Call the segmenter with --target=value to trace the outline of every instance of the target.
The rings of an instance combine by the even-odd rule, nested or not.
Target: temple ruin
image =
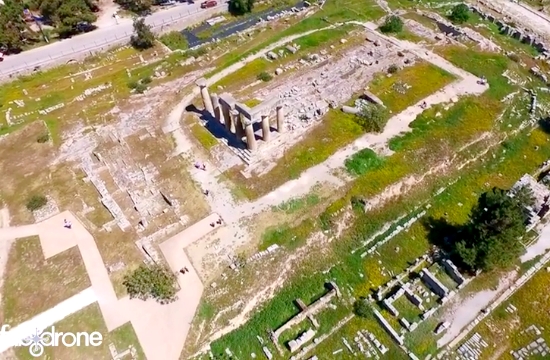
[[[246,136],[246,143],[248,150],[252,151],[256,150],[258,146],[254,129],[254,124],[261,123],[262,137],[263,141],[269,142],[271,137],[271,130],[269,118],[274,109],[276,113],[277,132],[281,133],[284,132],[284,113],[281,101],[278,97],[273,97],[251,108],[241,103],[237,102],[231,94],[225,93],[218,95],[214,93],[210,94],[209,93],[205,78],[197,80],[196,85],[200,87],[200,91],[205,111],[215,118],[220,124],[224,125],[228,133],[235,135],[238,141],[242,141],[243,137]]]

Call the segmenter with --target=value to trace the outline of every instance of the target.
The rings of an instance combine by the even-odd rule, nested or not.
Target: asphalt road
[[[6,56],[0,64],[0,78],[3,78],[32,70],[38,66],[42,68],[60,63],[83,56],[92,51],[104,50],[110,46],[128,41],[133,31],[132,19],[127,18],[118,19],[118,25],[113,18],[112,24],[95,30],[89,33],[79,35],[44,46],[13,55]],[[182,3],[169,8],[160,10],[146,17],[146,23],[153,27],[155,31],[162,32],[164,27],[176,23],[183,28],[202,22],[214,14],[227,11],[227,4],[223,3],[215,8],[206,9],[200,9],[200,0],[192,4]]]

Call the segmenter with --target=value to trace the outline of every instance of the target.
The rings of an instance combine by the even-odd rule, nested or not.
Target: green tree
[[[360,111],[355,118],[355,122],[361,126],[366,132],[382,132],[388,119],[388,115],[386,110],[383,106],[375,104],[366,104],[361,107]]]
[[[12,0],[5,0],[4,5],[0,6],[0,47],[3,47],[8,53],[21,51],[26,39],[28,33],[26,23],[23,17],[23,5],[21,2]]]
[[[123,284],[125,286],[130,298],[138,298],[144,300],[152,298],[161,303],[168,303],[175,300],[177,291],[176,284],[177,284],[175,275],[164,266],[163,265],[141,265],[134,271],[124,277]]]
[[[155,37],[150,27],[145,23],[143,18],[139,18],[135,20],[133,25],[134,29],[134,33],[131,37],[131,44],[134,48],[142,50],[153,47],[155,41]]]
[[[521,196],[510,197],[507,191],[496,188],[492,190],[481,195],[469,216],[470,220],[465,226],[461,239],[455,244],[454,251],[464,264],[472,269],[491,270],[497,268],[505,268],[513,264],[521,254],[524,249],[519,239],[526,233],[523,203],[529,199],[524,190],[520,190]]]
[[[353,310],[354,312],[357,316],[365,318],[369,317],[373,315],[372,309],[370,305],[367,301],[366,299],[359,299],[354,302],[353,306]]]
[[[459,4],[455,6],[454,6],[449,17],[454,23],[456,23],[460,24],[465,22],[468,21],[470,15],[470,11],[467,5],[465,4]]]
[[[56,30],[61,37],[67,37],[78,33],[84,31],[84,28],[78,26],[79,24],[84,23],[92,24],[97,18],[92,10],[95,6],[92,1],[87,0],[36,0],[36,2],[31,5],[36,6],[43,16],[51,21],[56,28]]]
[[[402,31],[403,27],[403,22],[400,17],[393,15],[386,17],[384,24],[380,27],[380,31],[384,33],[398,33]]]
[[[253,8],[254,4],[254,0],[230,0],[229,3],[228,8],[229,12],[233,15],[242,15],[251,12]]]
[[[152,5],[152,0],[115,0],[115,3],[119,4],[123,9],[139,14],[141,14],[150,10]]]

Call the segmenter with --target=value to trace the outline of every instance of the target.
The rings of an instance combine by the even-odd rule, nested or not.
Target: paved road
[[[103,50],[110,46],[127,41],[133,32],[132,20],[128,18],[119,19],[118,25],[113,18],[112,25],[101,28],[86,34],[80,35],[21,53],[21,54],[7,56],[0,64],[0,79],[17,73],[31,70],[38,66],[44,67],[76,58],[92,51]],[[169,25],[177,22],[183,28],[198,23],[219,12],[227,11],[227,4],[223,3],[217,7],[206,10],[200,9],[200,0],[193,4],[178,4],[173,7],[156,12],[146,18],[146,23],[152,26],[157,32],[161,32]]]

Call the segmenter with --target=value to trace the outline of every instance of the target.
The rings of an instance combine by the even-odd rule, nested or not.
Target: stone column
[[[257,144],[253,128],[253,125],[250,123],[245,126],[246,135],[247,143],[247,148],[252,151],[257,149]]]
[[[197,80],[196,85],[200,87],[200,89],[201,95],[205,110],[209,112],[211,114],[213,114],[213,109],[212,100],[211,100],[207,86],[206,80],[204,78],[200,78],[202,79]]]
[[[237,116],[234,119],[235,132],[237,137],[239,141],[243,141],[242,140],[245,135],[243,124],[242,114],[241,114],[237,112]]]
[[[262,137],[265,142],[268,142],[270,139],[270,131],[269,118],[267,115],[263,115],[261,116],[262,126]]]
[[[221,110],[220,106],[219,99],[218,95],[216,93],[212,93],[211,96],[211,101],[213,105],[213,115],[216,119],[217,121],[221,123]]]
[[[231,127],[232,121],[230,111],[230,109],[228,105],[224,103],[221,103],[221,108],[223,116],[224,122],[225,127],[228,132],[231,132]]]
[[[284,126],[284,112],[282,106],[277,106],[276,110],[277,126],[277,130],[279,133],[283,133],[285,131]]]

